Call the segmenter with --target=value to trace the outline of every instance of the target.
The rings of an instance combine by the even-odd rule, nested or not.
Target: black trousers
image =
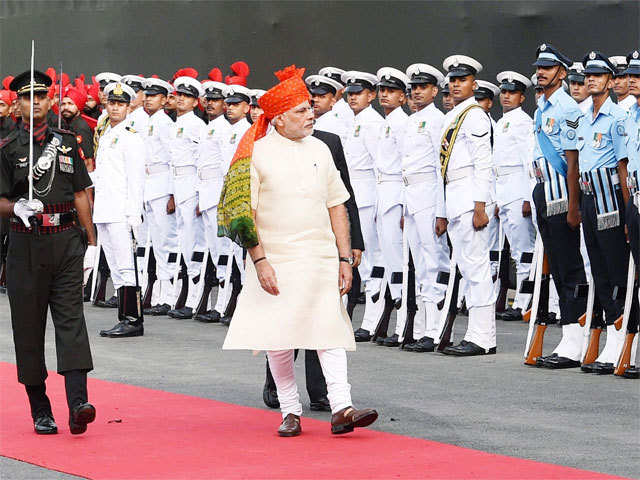
[[[597,215],[594,195],[583,195],[581,203],[582,221],[585,241],[590,261],[592,275],[595,287],[595,294],[605,313],[607,326],[613,324],[622,313],[624,308],[624,296],[620,295],[614,301],[613,296],[615,286],[622,288],[626,287],[629,256],[629,248],[626,240],[623,222],[617,227],[601,230],[597,229]],[[621,193],[618,197],[621,218],[624,218],[624,208]]]
[[[85,249],[81,234],[78,230],[72,228],[61,233],[36,235],[28,233],[11,232],[7,262],[7,291],[9,299],[19,382],[28,385],[42,384],[47,376],[44,348],[47,309],[51,310],[55,333],[57,360],[57,372],[62,373],[72,370],[93,370],[92,359],[83,311],[82,281],[83,277],[83,261]]]
[[[629,236],[630,250],[635,262],[637,273],[640,269],[640,213],[633,202],[633,198],[632,197],[626,207],[625,218]],[[629,332],[634,333],[638,332],[640,318],[640,306],[636,305],[635,316],[633,312],[629,319],[628,330]],[[633,301],[637,303],[638,299],[636,295]]]
[[[580,229],[573,230],[568,226],[566,213],[551,216],[547,216],[547,211],[544,190],[544,184],[537,184],[533,192],[533,198],[536,208],[538,226],[545,250],[548,255],[550,268],[559,297],[559,304],[561,317],[560,324],[565,325],[577,323],[579,318],[586,310],[586,298],[575,298],[575,289],[577,285],[586,283],[586,278],[583,261],[580,251]]]
[[[311,402],[315,402],[322,398],[326,397],[327,393],[326,380],[322,371],[318,355],[316,350],[305,350],[305,360],[306,388]],[[277,389],[270,370],[268,360],[266,361],[266,383],[270,389]],[[296,349],[294,353],[294,359],[297,359],[299,351]]]

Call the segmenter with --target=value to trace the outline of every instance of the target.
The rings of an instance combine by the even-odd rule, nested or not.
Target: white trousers
[[[146,218],[150,232],[156,263],[156,269],[158,280],[163,281],[167,281],[172,279],[175,273],[176,265],[168,263],[169,254],[178,251],[178,239],[175,214],[167,214],[166,208],[169,197],[165,196],[157,199],[152,200],[146,203]]]
[[[376,222],[376,207],[372,205],[366,207],[358,208],[358,210],[365,248],[359,268],[359,272],[362,280],[365,284],[365,291],[375,293],[380,290],[381,278],[371,278],[372,271],[374,266],[382,267],[384,264],[382,260],[382,254],[378,237]],[[401,254],[401,245],[400,247],[400,256]]]
[[[439,237],[435,233],[436,212],[435,206],[431,206],[413,214],[405,213],[404,225],[410,249],[412,253],[415,269],[417,294],[425,301],[437,303],[443,299],[446,292],[446,285],[437,283],[437,276],[440,271],[449,273],[450,259],[450,253],[445,234]]]
[[[516,264],[517,279],[516,294],[512,308],[521,308],[523,311],[527,309],[531,294],[520,294],[520,286],[523,280],[528,279],[531,268],[531,263],[521,263],[522,253],[535,251],[535,243],[536,231],[531,217],[522,217],[522,208],[523,200],[521,199],[500,207],[499,214],[503,230],[509,242],[511,251],[511,256],[514,260]]]
[[[495,312],[495,305],[497,294],[492,280],[491,267],[489,259],[490,233],[487,227],[478,231],[474,229],[472,221],[473,217],[473,211],[469,211],[449,221],[448,229],[453,251],[454,258],[462,275],[466,280],[466,288],[465,295],[469,316],[467,332],[464,339],[474,343],[486,349],[496,346]],[[494,204],[489,204],[486,209],[487,215],[491,216],[494,211]]]
[[[129,225],[125,222],[118,222],[116,223],[100,223],[96,224],[97,231],[106,260],[110,270],[113,284],[115,289],[125,286],[135,286],[135,275],[134,268],[132,240]]]
[[[336,348],[325,350],[318,350],[318,356],[327,385],[327,396],[333,414],[347,407],[352,406],[351,395],[351,388],[347,376],[347,360],[345,348]],[[302,414],[302,407],[294,373],[294,350],[267,351],[270,369],[276,385],[278,397],[283,418],[292,413],[299,416]]]
[[[193,261],[193,252],[204,252],[206,245],[202,217],[196,215],[197,196],[176,205],[177,221],[177,228],[180,233],[179,239],[181,252],[186,265],[189,279],[199,275],[201,267],[201,262]]]
[[[402,230],[400,226],[403,206],[399,204],[384,208],[380,205],[378,206],[376,224],[385,273],[385,277],[389,286],[392,298],[395,300],[401,298],[402,292]],[[379,194],[384,190],[380,189]],[[365,245],[365,254],[366,252],[366,243]]]

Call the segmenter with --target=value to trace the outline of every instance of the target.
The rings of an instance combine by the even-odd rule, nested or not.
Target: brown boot
[[[302,431],[300,421],[300,416],[290,413],[283,420],[278,430],[278,435],[284,437],[291,437],[300,435]]]
[[[378,414],[376,410],[367,408],[367,409],[356,410],[354,407],[350,406],[339,411],[332,415],[331,424],[331,432],[334,434],[340,434],[352,432],[355,427],[365,427],[370,425],[378,418]]]

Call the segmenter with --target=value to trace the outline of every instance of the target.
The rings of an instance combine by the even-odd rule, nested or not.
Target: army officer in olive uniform
[[[33,143],[33,200],[29,200],[30,95],[30,72],[24,72],[12,81],[10,88],[17,93],[23,122],[0,145],[0,216],[10,218],[10,244],[7,261],[7,291],[9,298],[17,365],[18,381],[24,385],[29,399],[35,432],[39,434],[58,433],[50,402],[45,391],[46,370],[44,351],[45,329],[48,309],[50,309],[55,331],[58,373],[64,375],[69,415],[69,426],[72,434],[82,434],[95,417],[95,408],[87,401],[87,374],[93,367],[83,310],[83,273],[85,250],[89,259],[93,259],[95,240],[88,197],[85,190],[91,183],[85,165],[80,156],[76,136],[70,132],[49,127],[45,120],[51,104],[46,92],[52,80],[37,70],[34,74]]]

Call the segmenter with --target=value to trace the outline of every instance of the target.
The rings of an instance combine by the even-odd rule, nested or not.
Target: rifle
[[[459,285],[462,277],[457,266],[457,264],[452,255],[449,272],[439,272],[436,279],[437,283],[447,284],[447,290],[445,296],[443,307],[441,311],[440,329],[438,335],[439,341],[435,351],[441,352],[447,347],[452,344],[451,340],[454,322],[458,312],[458,307],[456,299],[458,296]]]
[[[208,250],[205,252],[206,256],[206,262],[203,262],[203,268],[201,272],[201,278],[203,278],[203,288],[201,298],[193,314],[203,314],[208,311],[209,301],[209,297],[212,289],[216,284],[217,279],[215,266],[211,258],[210,252]]]
[[[402,275],[401,298],[401,306],[397,313],[397,321],[396,331],[400,332],[399,338],[400,346],[404,345],[405,341],[406,327],[409,322],[408,313],[408,296],[409,256],[409,250],[407,238],[404,227],[402,230]],[[411,338],[413,341],[413,336],[411,332]],[[410,322],[413,324],[413,317]]]
[[[152,246],[147,246],[148,254],[148,258],[146,263],[147,267],[147,282],[145,292],[143,296],[143,308],[148,308],[152,307],[152,301],[153,289],[154,285],[157,280],[157,269],[154,251]]]
[[[503,245],[498,251],[490,251],[490,261],[498,261],[498,271],[496,281],[499,281],[500,288],[496,302],[496,313],[504,312],[506,309],[507,297],[510,281],[510,277],[509,273],[510,267],[510,246],[508,241],[503,232],[502,222],[499,222],[499,244]]]
[[[595,298],[595,286],[593,278],[589,277],[587,287],[587,305],[586,312],[579,318],[578,322],[583,328],[583,343],[581,351],[581,364],[593,363],[598,356],[599,350],[599,342],[602,331],[602,325],[597,325],[592,328],[594,308]],[[578,285],[574,294],[575,297],[584,297],[585,285]]]
[[[548,324],[549,276],[549,269],[548,260],[545,255],[542,240],[538,238],[539,245],[535,246],[538,253],[536,260],[535,276],[531,314],[524,354],[524,365],[535,365],[538,358],[542,356],[544,335]]]
[[[631,254],[629,260],[627,284],[625,295],[625,302],[623,316],[623,322],[622,327],[626,333],[625,340],[616,365],[614,371],[614,375],[623,376],[626,370],[630,367],[631,359],[631,351],[634,344],[635,332],[631,333],[628,330],[629,319],[631,315],[635,315],[637,320],[638,310],[638,303],[637,299],[638,289],[635,283],[635,263]]]
[[[60,62],[59,86],[59,90],[58,109],[58,129],[61,129],[61,103],[63,98],[62,83],[62,76],[63,72],[62,67],[62,62]]]

